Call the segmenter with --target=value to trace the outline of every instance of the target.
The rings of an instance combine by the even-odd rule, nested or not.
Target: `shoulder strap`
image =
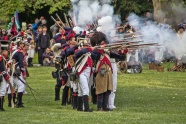
[[[90,52],[89,52],[85,54],[80,57],[76,62],[75,70],[79,72],[80,72],[83,67],[87,61],[88,57],[90,57],[91,53],[90,55]]]

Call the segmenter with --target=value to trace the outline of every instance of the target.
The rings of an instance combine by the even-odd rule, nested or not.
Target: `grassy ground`
[[[116,98],[116,103],[117,109],[112,112],[98,112],[88,113],[78,112],[72,109],[70,105],[64,107],[60,106],[61,102],[54,102],[54,90],[55,80],[51,76],[51,71],[55,69],[51,67],[37,67],[29,68],[30,76],[27,81],[31,87],[37,91],[35,94],[37,101],[36,103],[27,87],[28,94],[24,96],[23,100],[25,104],[25,108],[18,109],[16,108],[12,109],[7,107],[7,102],[6,100],[5,105],[6,112],[0,112],[0,124],[125,124],[123,123],[132,124],[186,124],[186,79],[185,77],[186,73],[176,72],[167,72],[159,73],[152,70],[148,70],[146,66],[145,66],[142,74],[118,74],[118,86]],[[91,104],[90,106],[96,111],[96,106]]]

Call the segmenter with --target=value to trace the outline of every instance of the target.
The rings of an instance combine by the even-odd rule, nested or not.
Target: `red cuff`
[[[25,71],[23,72],[22,73],[23,77],[26,76],[26,71]]]
[[[75,93],[72,95],[77,96],[77,94]]]
[[[64,79],[62,77],[62,85],[65,85]]]
[[[89,52],[92,52],[92,48],[88,48]]]
[[[124,49],[124,52],[125,54],[128,53],[128,49]]]
[[[5,79],[7,81],[8,81],[10,77],[7,73]]]
[[[122,54],[122,51],[120,50],[119,49],[118,54]]]
[[[103,50],[98,50],[98,53],[103,53],[105,51]]]

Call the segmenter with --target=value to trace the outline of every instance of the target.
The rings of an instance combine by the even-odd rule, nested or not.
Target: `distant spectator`
[[[154,21],[153,14],[148,11],[145,13],[146,21]]]
[[[177,33],[178,40],[181,42],[183,42],[184,38],[184,37],[186,34],[183,32],[185,32],[185,28],[182,26],[177,27],[179,28],[179,29]]]
[[[36,44],[36,49],[35,47],[36,54],[38,51],[38,40],[39,36],[42,32],[43,28],[42,26],[39,26],[36,33],[36,38],[35,36],[34,40]]]
[[[34,47],[35,49],[34,40],[31,40],[30,43],[28,53],[28,65],[29,67],[33,66],[32,61],[34,57],[34,51],[35,53]]]
[[[32,30],[35,32],[37,32],[37,30],[39,26],[41,23],[42,22],[38,20],[38,17],[37,19],[36,17],[35,22],[36,23],[32,24]]]
[[[53,65],[54,61],[54,56],[52,52],[51,52],[49,48],[46,48],[46,49],[42,56],[43,60],[43,66],[49,66]]]
[[[38,47],[39,57],[38,55],[39,64],[43,65],[42,56],[46,49],[47,48],[49,48],[50,44],[50,36],[47,32],[47,27],[45,26],[43,26],[43,32],[39,35],[38,42]]]
[[[9,40],[9,38],[5,29],[2,29],[2,35],[0,39],[1,40]]]

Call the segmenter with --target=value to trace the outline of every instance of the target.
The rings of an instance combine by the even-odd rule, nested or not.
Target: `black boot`
[[[108,107],[108,103],[110,92],[105,92],[103,96],[103,111],[110,111],[110,109]]]
[[[66,106],[68,99],[68,93],[69,87],[67,86],[65,86],[63,90],[62,99],[62,104],[60,105],[65,106]]]
[[[33,66],[32,62],[33,58],[30,58],[30,62],[31,68]]]
[[[14,93],[13,96],[13,100],[14,104],[16,104],[16,100],[15,102],[16,98],[16,93]]]
[[[78,96],[77,99],[77,111],[83,111],[83,97],[82,96]]]
[[[24,107],[22,102],[22,98],[23,92],[18,92],[17,103],[17,108],[23,108]]]
[[[28,58],[28,67],[31,67],[31,58]]]
[[[89,107],[88,95],[84,95],[83,98],[84,108],[85,106],[84,112],[92,112],[92,111]]]
[[[74,93],[73,96],[73,109],[77,109],[77,100],[78,98],[77,93]]]
[[[71,88],[71,94],[70,92],[71,98],[70,96],[71,100],[70,101],[73,108],[74,102],[74,95],[73,88]]]
[[[91,90],[92,102],[93,104],[97,104],[97,99],[96,90],[92,85]]]
[[[8,107],[12,107],[11,106],[12,94],[8,94]]]
[[[60,88],[59,87],[55,87],[55,101],[59,101],[60,99]]]
[[[1,97],[0,98],[0,111],[5,111],[3,107],[4,101],[4,96],[3,96]]]
[[[102,111],[103,109],[103,93],[99,94],[98,93],[97,104],[97,109],[98,111]]]

